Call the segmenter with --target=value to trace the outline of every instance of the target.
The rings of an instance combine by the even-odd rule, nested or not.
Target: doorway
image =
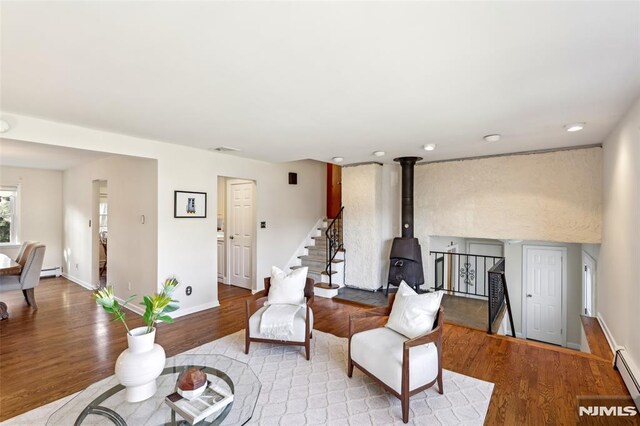
[[[594,316],[593,314],[595,310],[594,305],[594,298],[596,282],[596,261],[587,253],[583,250],[582,255],[583,277],[582,281],[583,288],[582,313],[587,316]]]
[[[92,232],[92,284],[97,287],[105,287],[107,282],[108,224],[108,184],[107,180],[95,180],[93,183],[93,211],[91,224]]]
[[[225,227],[224,236],[226,248],[226,266],[227,284],[252,290],[256,274],[256,184],[253,180],[237,179],[226,179],[226,190]]]
[[[476,288],[469,288],[465,291],[481,296],[488,296],[487,280],[487,272],[497,263],[497,259],[489,258],[482,258],[474,257],[475,264],[473,265],[475,272],[475,278],[470,284]],[[498,258],[503,257],[503,243],[498,243],[475,241],[467,241],[467,253],[485,256],[492,256]]]
[[[329,220],[336,218],[339,213],[342,206],[342,170],[341,166],[329,163],[327,163],[327,202],[326,211],[327,217]]]
[[[567,249],[563,247],[523,246],[523,328],[526,338],[563,346],[566,346],[566,292],[567,270],[566,262],[567,256]]]

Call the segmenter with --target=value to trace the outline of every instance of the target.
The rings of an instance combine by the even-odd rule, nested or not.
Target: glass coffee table
[[[157,381],[158,389],[155,395],[147,400],[136,403],[126,403],[124,388],[115,377],[111,377],[88,387],[51,415],[46,425],[108,425],[127,426],[150,425],[154,426],[165,425],[189,425],[164,402],[166,396],[174,392],[178,376],[183,371],[190,367],[200,368],[205,372],[210,380],[214,379],[234,394],[234,399],[224,410],[202,421],[197,425],[242,425],[251,420],[261,388],[260,381],[247,364],[222,355],[183,354],[167,359],[165,368]]]

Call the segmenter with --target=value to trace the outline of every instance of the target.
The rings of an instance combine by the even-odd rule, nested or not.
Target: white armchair
[[[375,380],[388,391],[401,400],[403,422],[407,423],[409,419],[409,400],[411,396],[433,386],[437,381],[439,393],[443,394],[442,373],[442,335],[444,312],[441,306],[431,331],[412,340],[384,326],[387,322],[396,294],[390,294],[388,307],[377,308],[350,316],[349,333],[348,377],[352,377],[354,366]]]
[[[262,314],[266,308],[264,305],[267,299],[271,284],[271,277],[264,278],[265,289],[257,293],[251,298],[246,301],[245,338],[245,353],[249,354],[250,342],[274,343],[278,344],[304,346],[305,350],[306,359],[310,360],[310,340],[312,336],[313,322],[313,313],[311,309],[314,299],[314,280],[310,278],[306,278],[304,293],[306,299],[306,303],[304,309],[300,309],[295,317],[293,325],[293,334],[289,340],[278,340],[265,336],[260,333],[260,323]]]
[[[18,260],[22,267],[21,275],[8,275],[0,276],[0,292],[18,290],[22,290],[26,301],[34,310],[38,310],[35,298],[35,288],[39,282],[46,246],[39,243],[31,243],[26,246],[22,255]]]

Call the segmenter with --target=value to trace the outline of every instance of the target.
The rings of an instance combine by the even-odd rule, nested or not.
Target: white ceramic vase
[[[159,345],[154,343],[156,331],[154,327],[151,333],[146,333],[146,327],[139,327],[130,331],[131,334],[127,334],[128,348],[120,354],[116,362],[115,370],[115,374],[119,382],[126,387],[126,398],[127,402],[139,402],[147,399],[154,395],[157,389],[156,380],[160,375],[164,368],[166,359],[164,349]]]

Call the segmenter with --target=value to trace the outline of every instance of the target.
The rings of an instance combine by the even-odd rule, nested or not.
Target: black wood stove
[[[423,159],[419,157],[401,157],[393,160],[400,163],[402,170],[402,237],[394,238],[390,255],[390,265],[387,289],[387,295],[389,290],[389,285],[399,286],[402,280],[419,292],[419,286],[424,284],[424,274],[422,264],[422,259],[421,248],[418,239],[414,237],[414,167],[416,162]]]

